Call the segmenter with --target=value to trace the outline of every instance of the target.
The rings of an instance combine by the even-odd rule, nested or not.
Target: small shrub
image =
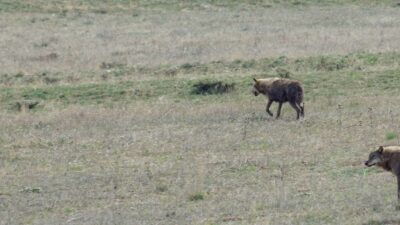
[[[150,90],[134,89],[132,93],[134,96],[139,97],[150,97],[154,96],[154,93]]]
[[[345,68],[349,66],[347,61],[345,59],[341,58],[337,59],[338,58],[327,57],[323,56],[322,58],[321,56],[317,63],[316,68],[317,70],[326,71],[331,71],[340,70]]]
[[[22,72],[17,72],[19,73],[15,74],[15,78],[20,78],[24,77],[24,73]]]
[[[386,133],[386,139],[389,140],[395,139],[397,136],[397,134],[393,132],[390,132]]]
[[[272,68],[274,68],[284,66],[288,63],[288,58],[285,56],[280,56],[280,57],[274,60],[269,66]]]
[[[181,65],[180,68],[181,69],[188,70],[193,68],[197,66],[195,64],[185,63]]]
[[[378,56],[374,54],[362,54],[364,55],[360,55],[359,58],[362,59],[365,64],[370,65],[376,65],[378,62]]]
[[[49,43],[45,42],[40,42],[42,43],[35,43],[32,45],[36,48],[45,48],[49,46]]]
[[[205,199],[204,198],[204,194],[200,192],[196,193],[195,193],[189,196],[189,200],[192,201],[196,201]]]
[[[252,68],[256,65],[256,61],[255,60],[252,60],[248,61],[242,62],[242,65],[241,63],[242,68],[247,69]]]
[[[26,77],[23,81],[24,83],[29,84],[35,82],[35,78],[32,76],[28,76],[30,77]]]
[[[233,64],[242,64],[242,61],[238,59],[237,59],[233,61]]]
[[[43,83],[49,84],[53,84],[59,81],[59,79],[50,77],[44,77],[43,81],[45,82]]]
[[[304,2],[298,1],[294,1],[292,4],[295,6],[304,6],[307,4]]]
[[[57,60],[59,56],[58,54],[53,52],[53,53],[48,54],[44,55],[37,56],[31,57],[30,58],[31,61],[52,61]]]
[[[198,95],[213,94],[222,94],[227,93],[235,89],[235,84],[233,83],[225,83],[220,81],[212,82],[205,82],[201,81],[201,82],[195,84],[191,87],[193,88],[191,93],[194,94]]]
[[[12,82],[12,76],[11,76],[8,74],[1,74],[0,77],[0,83],[9,84],[13,83]]]
[[[194,64],[188,63],[183,64],[174,70],[180,70],[185,73],[192,72],[207,73],[209,69],[208,67],[209,65],[197,63],[192,63]]]
[[[98,14],[107,14],[107,10],[105,9],[97,9],[92,11],[95,13]]]
[[[31,99],[48,99],[49,97],[49,92],[45,90],[39,89],[35,89],[30,91],[26,91],[20,95],[22,96],[22,97],[28,100]]]
[[[24,187],[21,191],[21,192],[30,193],[39,193],[41,192],[41,188],[39,187]]]
[[[19,112],[32,110],[32,109],[36,108],[37,105],[38,107],[39,102],[37,101],[25,100],[21,100],[23,101],[18,101],[11,105],[11,109],[12,109]]]
[[[176,69],[173,68],[167,69],[162,72],[166,75],[164,76],[172,77],[176,76],[178,73],[178,71]]]
[[[156,188],[157,191],[160,192],[164,192],[168,190],[168,187],[165,185],[157,185]]]
[[[287,70],[282,68],[277,68],[276,71],[279,77],[284,78],[290,78],[291,73]]]
[[[73,213],[75,210],[72,208],[68,207],[64,209],[64,212],[68,214]]]
[[[106,69],[119,68],[123,67],[125,65],[118,63],[114,62],[108,63],[106,62],[102,62],[99,67],[102,69]]]
[[[170,212],[166,213],[166,217],[172,217],[176,215],[176,212],[174,211],[172,212]]]

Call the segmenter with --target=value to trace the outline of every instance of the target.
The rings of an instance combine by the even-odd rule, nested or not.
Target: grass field
[[[0,186],[0,224],[200,224],[204,225],[237,224],[356,224],[371,225],[400,223],[397,207],[395,176],[376,168],[366,168],[363,164],[369,153],[380,145],[400,144],[400,80],[399,7],[395,1],[241,1],[107,1],[10,1],[0,1]],[[305,119],[295,121],[295,112],[286,104],[278,121],[265,113],[265,98],[251,96],[252,78],[272,77],[288,76],[303,83],[305,91]],[[221,84],[207,94],[197,88],[212,83]]]

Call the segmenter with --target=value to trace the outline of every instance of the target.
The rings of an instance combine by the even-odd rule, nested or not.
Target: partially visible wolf
[[[366,166],[370,167],[374,165],[375,165],[384,169],[384,170],[392,172],[397,177],[398,189],[398,200],[400,203],[400,146],[380,146],[378,149],[370,153],[368,159],[365,163]]]
[[[301,104],[303,101],[303,89],[299,81],[289,79],[279,78],[275,78],[257,79],[253,78],[254,82],[252,92],[256,96],[261,93],[266,96],[268,100],[266,108],[266,112],[271,116],[273,116],[269,109],[273,102],[279,102],[276,118],[279,118],[281,111],[282,104],[285,102],[289,102],[292,107],[296,110],[298,120],[300,116],[304,117],[304,102],[302,106]]]

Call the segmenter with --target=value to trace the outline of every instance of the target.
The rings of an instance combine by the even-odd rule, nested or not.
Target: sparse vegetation
[[[335,0],[329,1],[305,0],[288,1],[264,0],[167,1],[89,0],[63,1],[6,1],[0,1],[0,26],[1,30],[0,58],[0,224],[265,224],[397,224],[400,220],[396,207],[395,177],[376,169],[362,166],[369,153],[379,145],[397,144],[400,120],[400,67],[399,16],[397,2],[372,0],[362,1]],[[291,77],[302,82],[304,87],[306,117],[299,122],[289,115],[276,120],[265,114],[265,99],[251,96],[252,77]],[[283,106],[282,114],[293,115],[291,107]]]
[[[196,201],[203,200],[204,198],[204,194],[200,192],[193,194],[189,196],[189,200],[192,201]]]
[[[12,105],[11,109],[13,109],[19,112],[24,111],[28,111],[34,109],[40,103],[37,101],[26,100],[22,101],[18,101],[13,104]]]
[[[393,132],[390,132],[386,133],[386,140],[391,140],[396,138],[397,136],[397,134]]]
[[[200,82],[193,84],[191,93],[194,94],[198,95],[211,94],[222,94],[230,92],[234,90],[235,84],[233,83],[224,83],[220,81],[210,82],[200,81]]]
[[[41,192],[41,188],[39,187],[24,187],[21,191],[21,192],[30,193],[39,193]]]
[[[366,4],[374,6],[379,5],[397,7],[399,3],[391,0],[380,1],[378,0],[351,0],[331,0],[327,1],[313,0],[254,0],[250,1],[242,0],[188,0],[190,1],[172,0],[167,1],[165,0],[120,0],[116,1],[110,0],[104,0],[100,2],[91,0],[78,0],[65,2],[54,0],[44,1],[46,0],[23,1],[4,0],[0,2],[0,11],[11,12],[52,12],[64,14],[69,11],[92,12],[100,14],[107,14],[108,12],[125,11],[134,10],[140,7],[140,8],[161,10],[171,10],[173,11],[187,9],[207,9],[208,7],[231,8],[244,5],[246,6],[267,8],[283,6],[288,7],[301,7],[313,5],[324,6],[331,6],[347,4],[351,3],[355,5],[361,5]],[[132,15],[136,16],[137,12]]]

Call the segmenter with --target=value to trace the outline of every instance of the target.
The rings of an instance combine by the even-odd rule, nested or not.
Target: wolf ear
[[[383,146],[380,146],[377,151],[379,152],[377,153],[382,153],[384,149],[383,150]]]
[[[256,82],[254,83],[258,83],[258,80],[255,78],[252,79]]]

